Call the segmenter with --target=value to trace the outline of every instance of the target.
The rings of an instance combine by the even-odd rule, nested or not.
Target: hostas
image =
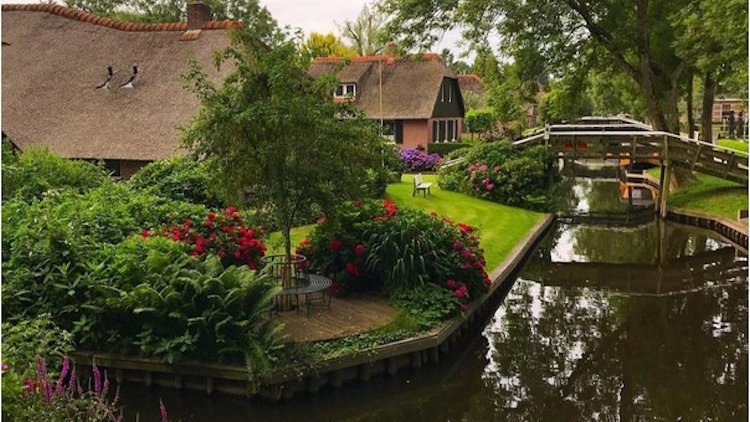
[[[268,355],[259,351],[268,351],[276,346],[275,330],[267,323],[272,299],[279,291],[271,281],[263,276],[257,276],[245,268],[231,267],[224,271],[217,257],[210,257],[204,262],[187,257],[161,268],[160,272],[147,274],[146,282],[136,287],[125,299],[140,330],[136,335],[143,354],[159,356],[170,364],[185,355],[206,359],[233,360],[247,353],[253,364],[261,368],[267,366]]]

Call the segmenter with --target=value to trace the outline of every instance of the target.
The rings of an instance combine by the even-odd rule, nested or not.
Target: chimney
[[[207,5],[201,2],[193,2],[187,5],[187,18],[188,30],[201,29],[204,23],[213,20],[212,15],[211,8]]]

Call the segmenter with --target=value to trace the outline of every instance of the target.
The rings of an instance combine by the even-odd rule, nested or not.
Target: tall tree
[[[312,32],[302,45],[302,50],[312,57],[343,57],[350,58],[356,56],[356,51],[344,45],[333,33],[323,34],[315,32]]]
[[[485,41],[490,32],[497,31],[501,36],[504,53],[517,58],[519,52],[532,53],[539,59],[520,64],[538,66],[542,62],[549,73],[564,74],[571,64],[579,63],[591,51],[613,63],[637,84],[645,106],[647,119],[657,128],[675,132],[679,132],[678,100],[682,91],[683,72],[690,64],[676,53],[673,20],[680,9],[690,3],[690,0],[612,0],[592,2],[581,0],[530,0],[523,2],[508,0],[459,0],[434,3],[427,0],[382,0],[381,9],[390,16],[387,27],[390,33],[399,35],[402,43],[425,46],[434,43],[435,32],[454,27],[458,22],[466,27],[465,36],[477,43]]]
[[[452,70],[457,73],[461,74],[465,74],[471,72],[471,67],[465,62],[461,60],[456,60],[455,56],[448,48],[444,48],[441,52],[441,57],[446,65]]]
[[[256,40],[253,28],[233,33],[233,44],[219,53],[217,66],[228,63],[233,70],[220,86],[214,85],[195,61],[191,62],[186,81],[201,102],[201,109],[184,132],[184,144],[198,155],[211,161],[218,187],[228,199],[246,200],[258,209],[270,213],[283,235],[286,255],[291,253],[290,229],[300,223],[299,217],[321,208],[325,211],[343,199],[356,197],[367,176],[368,169],[379,168],[384,139],[376,135],[375,127],[348,104],[332,102],[332,93],[338,82],[334,76],[323,76],[314,81],[308,76],[309,56],[301,52],[294,40],[280,39],[269,46]]]
[[[703,80],[703,90],[701,124],[701,139],[708,141],[712,141],[712,109],[715,96],[725,81],[731,81],[737,75],[745,75],[744,88],[733,95],[747,95],[747,53],[748,49],[747,36],[748,23],[747,2],[742,0],[693,0],[678,12],[673,20],[678,34],[675,44],[678,54],[693,65],[696,72]]]
[[[345,21],[340,27],[342,38],[348,42],[350,47],[354,49],[358,55],[373,55],[381,53],[386,45],[383,28],[385,20],[383,15],[369,7],[366,3],[357,18],[352,21]]]

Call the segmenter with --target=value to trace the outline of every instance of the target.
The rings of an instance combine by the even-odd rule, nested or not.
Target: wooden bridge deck
[[[718,177],[745,185],[748,185],[748,154],[716,145],[687,138],[667,132],[649,130],[649,127],[642,124],[574,124],[572,125],[552,125],[514,143],[518,147],[525,147],[542,144],[548,145],[561,157],[576,159],[629,159],[635,161],[655,160],[675,166]]]

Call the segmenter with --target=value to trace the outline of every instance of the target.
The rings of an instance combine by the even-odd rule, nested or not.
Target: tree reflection
[[[678,420],[739,420],[746,417],[747,367],[747,288],[745,283],[686,295],[656,298],[611,296],[588,289],[567,289],[556,287],[543,287],[533,282],[520,279],[485,333],[490,343],[490,362],[485,369],[485,383],[494,390],[494,415],[506,420]]]

